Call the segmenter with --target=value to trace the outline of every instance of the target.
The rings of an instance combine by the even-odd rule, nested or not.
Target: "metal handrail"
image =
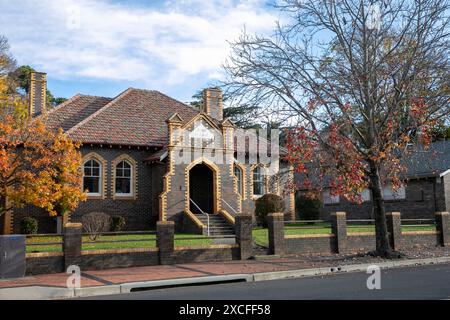
[[[222,198],[222,200],[234,213],[235,214],[239,213],[226,201],[224,201],[226,200]]]
[[[207,219],[207,235],[210,236],[210,219],[209,214],[205,213],[190,197],[190,202],[192,202],[197,209],[204,215],[206,215]]]

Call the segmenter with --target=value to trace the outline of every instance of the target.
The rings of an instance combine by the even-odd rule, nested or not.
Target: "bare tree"
[[[94,241],[98,239],[102,233],[110,231],[111,223],[111,218],[108,214],[101,212],[93,212],[83,215],[82,220],[83,228],[85,232],[89,234],[90,241]]]
[[[15,61],[9,51],[10,47],[7,38],[1,35],[0,36],[0,77],[6,76],[10,72],[14,69],[15,65]]]
[[[288,23],[278,23],[274,35],[267,37],[244,33],[232,46],[232,55],[224,67],[229,77],[224,84],[231,103],[244,103],[269,109],[288,118],[296,117],[299,121],[288,142],[289,160],[308,180],[323,183],[327,180],[333,194],[340,194],[353,201],[360,201],[360,193],[365,187],[371,190],[376,228],[376,252],[383,257],[399,256],[389,246],[382,187],[389,180],[395,190],[401,185],[402,159],[407,154],[411,143],[429,144],[429,129],[433,124],[449,116],[449,0],[403,0],[381,1],[353,0],[282,0],[275,5],[287,15]]]

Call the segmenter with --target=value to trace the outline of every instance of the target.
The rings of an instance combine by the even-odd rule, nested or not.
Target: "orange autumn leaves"
[[[79,145],[70,140],[62,131],[54,132],[47,130],[42,120],[31,120],[26,114],[27,107],[24,99],[6,94],[4,81],[0,80],[0,196],[2,200],[0,207],[0,215],[13,208],[31,204],[44,209],[52,216],[63,215],[76,208],[79,202],[85,200],[85,196],[82,190],[81,155],[78,150]]]

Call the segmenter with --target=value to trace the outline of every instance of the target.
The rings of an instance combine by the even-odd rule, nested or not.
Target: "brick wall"
[[[83,215],[94,211],[104,212],[112,216],[124,216],[126,220],[126,225],[125,230],[145,230],[154,229],[158,216],[158,208],[156,203],[162,188],[162,172],[166,169],[155,165],[149,166],[142,161],[152,153],[149,151],[141,151],[136,149],[100,147],[84,147],[80,150],[84,156],[93,151],[106,160],[106,193],[104,199],[89,199],[85,202],[81,202],[78,207],[71,215],[71,222],[80,222]],[[136,160],[137,170],[137,196],[135,200],[128,200],[113,199],[112,180],[112,161],[118,157],[125,154]],[[56,220],[48,215],[44,210],[30,206],[14,210],[14,233],[20,233],[20,221],[26,216],[33,216],[38,220],[40,233],[54,233],[56,230]],[[153,179],[157,179],[154,183]]]
[[[221,246],[213,246],[206,248],[196,248],[192,247],[180,248],[176,248],[174,252],[173,261],[176,264],[198,262],[226,261],[237,260],[239,259],[239,250],[238,246],[230,246],[225,245]]]
[[[376,238],[374,232],[347,233],[347,224],[345,212],[335,212],[331,214],[332,222],[332,234],[316,234],[294,235],[283,236],[287,254],[304,254],[319,253],[323,254],[338,253],[348,253],[372,251],[376,249]],[[446,246],[450,245],[450,215],[446,212],[435,212],[436,231],[427,231],[401,232],[401,214],[397,212],[391,212],[386,214],[390,244],[394,250],[398,250],[415,248],[441,246]],[[270,236],[271,232],[277,232],[275,231],[269,231],[269,247],[278,246],[283,239],[276,237]],[[282,229],[285,225],[275,222],[273,218],[268,217],[269,230],[274,229]]]
[[[409,180],[406,187],[406,199],[400,200],[385,200],[386,212],[402,212],[403,218],[433,218],[436,211],[447,211],[442,207],[445,201],[449,202],[446,206],[450,205],[450,181],[448,181],[447,196],[444,196],[444,185],[440,181],[438,184],[436,178]],[[331,212],[342,211],[347,212],[347,219],[368,219],[373,217],[372,210],[372,206],[371,202],[365,202],[359,205],[350,202],[341,197],[339,204],[325,204],[321,214],[321,219],[329,220]]]
[[[310,235],[306,237],[302,236],[285,236],[286,245],[286,249],[288,254],[312,254],[321,253],[328,254],[332,253],[335,246],[335,237],[332,235]]]

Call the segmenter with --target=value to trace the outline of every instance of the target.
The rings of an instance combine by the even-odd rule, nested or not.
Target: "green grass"
[[[290,224],[285,227],[285,235],[296,235],[319,234],[331,234],[331,229],[330,224],[324,223],[317,223],[313,225],[307,225],[303,223],[298,223],[294,224]],[[253,231],[253,238],[256,244],[266,246],[268,245],[268,230],[265,228],[254,228]],[[352,233],[364,233],[375,232],[375,227],[366,225],[360,226],[350,225],[352,226],[347,226],[347,232],[351,234]],[[423,225],[421,226],[402,226],[402,232],[427,231],[435,231],[435,225]],[[289,228],[293,226],[308,226],[313,228],[306,228],[302,229],[294,228]]]
[[[88,236],[83,236],[83,241],[82,250],[102,250],[121,249],[144,248],[156,248],[156,235],[149,235],[137,234],[135,235],[104,235],[97,239],[97,241],[126,240],[132,240],[136,239],[143,240],[149,240],[147,241],[112,242],[108,243],[86,243],[91,241]],[[205,236],[194,234],[184,234],[180,233],[175,235],[175,246],[203,246],[211,244],[211,240],[206,238]],[[29,246],[26,247],[26,252],[62,252],[62,245],[55,245]],[[32,243],[38,243],[61,242],[63,237],[59,236],[47,236],[45,237],[31,237],[26,240],[27,244]],[[188,238],[190,237],[197,237],[204,238],[206,239],[177,240],[177,238]]]

